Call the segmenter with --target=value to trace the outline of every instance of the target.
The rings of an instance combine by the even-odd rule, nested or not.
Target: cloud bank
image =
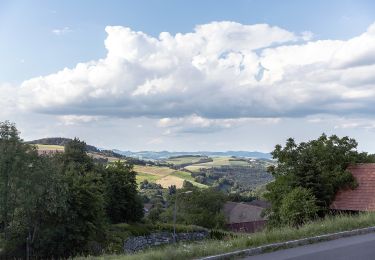
[[[225,21],[199,25],[190,33],[172,35],[163,31],[157,38],[122,26],[109,26],[105,29],[108,35],[105,41],[107,56],[102,59],[77,64],[73,69],[66,68],[53,74],[30,79],[23,82],[19,94],[19,103],[22,108],[36,112],[70,116],[63,118],[68,121],[91,120],[97,116],[170,118],[173,127],[184,124],[181,120],[185,119],[199,128],[225,128],[247,118],[267,118],[302,117],[317,114],[347,115],[351,114],[372,115],[375,111],[374,100],[375,92],[375,23],[362,34],[349,40],[312,40],[311,32],[304,32],[299,35],[281,28],[265,24],[247,25]]]

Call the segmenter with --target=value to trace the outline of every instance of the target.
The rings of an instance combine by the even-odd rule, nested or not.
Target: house
[[[263,229],[267,221],[263,216],[262,218],[262,211],[266,208],[247,203],[227,202],[224,206],[224,214],[226,218],[227,222],[227,226],[231,231],[236,232],[243,232],[252,233]]]
[[[375,163],[368,163],[364,164],[359,164],[353,165],[348,167],[348,169],[356,180],[358,185],[354,190],[350,189],[340,190],[336,195],[334,201],[330,204],[330,209],[334,210],[343,211],[375,211]]]

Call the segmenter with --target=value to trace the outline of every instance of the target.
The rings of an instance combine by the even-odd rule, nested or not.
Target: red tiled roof
[[[349,166],[348,169],[351,172],[358,183],[358,187],[353,190],[349,189],[339,191],[336,195],[335,198],[330,207],[331,209],[342,210],[365,211],[375,211],[375,163],[370,163],[366,164],[360,164]]]

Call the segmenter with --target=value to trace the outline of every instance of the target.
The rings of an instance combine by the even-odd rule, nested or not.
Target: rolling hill
[[[164,160],[168,159],[172,157],[198,155],[196,156],[219,157],[233,157],[231,156],[240,157],[250,158],[265,159],[270,159],[272,158],[270,153],[266,153],[254,151],[237,151],[215,152],[208,151],[186,152],[181,152],[159,151],[142,151],[138,152],[126,151],[116,150],[115,148],[114,152],[127,156],[145,159]]]
[[[137,182],[140,183],[145,180],[153,183],[160,184],[164,189],[174,184],[178,188],[182,187],[184,181],[188,181],[194,185],[201,188],[205,188],[209,186],[216,186],[228,191],[236,190],[241,191],[251,190],[272,180],[272,177],[266,172],[266,168],[273,163],[269,158],[270,154],[266,153],[233,151],[223,152],[198,152],[194,153],[184,152],[167,152],[169,151],[155,152],[150,151],[144,152],[122,152],[118,150],[105,150],[97,148],[92,145],[86,145],[87,153],[95,159],[103,163],[108,163],[119,160],[127,161],[135,165],[134,169],[137,173]],[[27,142],[37,146],[39,153],[46,153],[63,152],[65,144],[72,139],[67,138],[56,137],[52,138],[45,138]],[[148,157],[151,160],[143,160]],[[235,155],[242,155],[241,157]]]

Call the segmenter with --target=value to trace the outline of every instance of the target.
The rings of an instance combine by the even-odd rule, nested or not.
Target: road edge
[[[215,260],[230,259],[234,257],[243,257],[256,255],[261,254],[266,252],[275,251],[279,249],[291,248],[325,241],[334,240],[336,239],[375,232],[375,226],[370,227],[352,230],[348,231],[345,231],[334,233],[327,234],[295,240],[288,241],[270,244],[265,245],[253,248],[244,249],[222,254],[199,258],[201,260]]]

